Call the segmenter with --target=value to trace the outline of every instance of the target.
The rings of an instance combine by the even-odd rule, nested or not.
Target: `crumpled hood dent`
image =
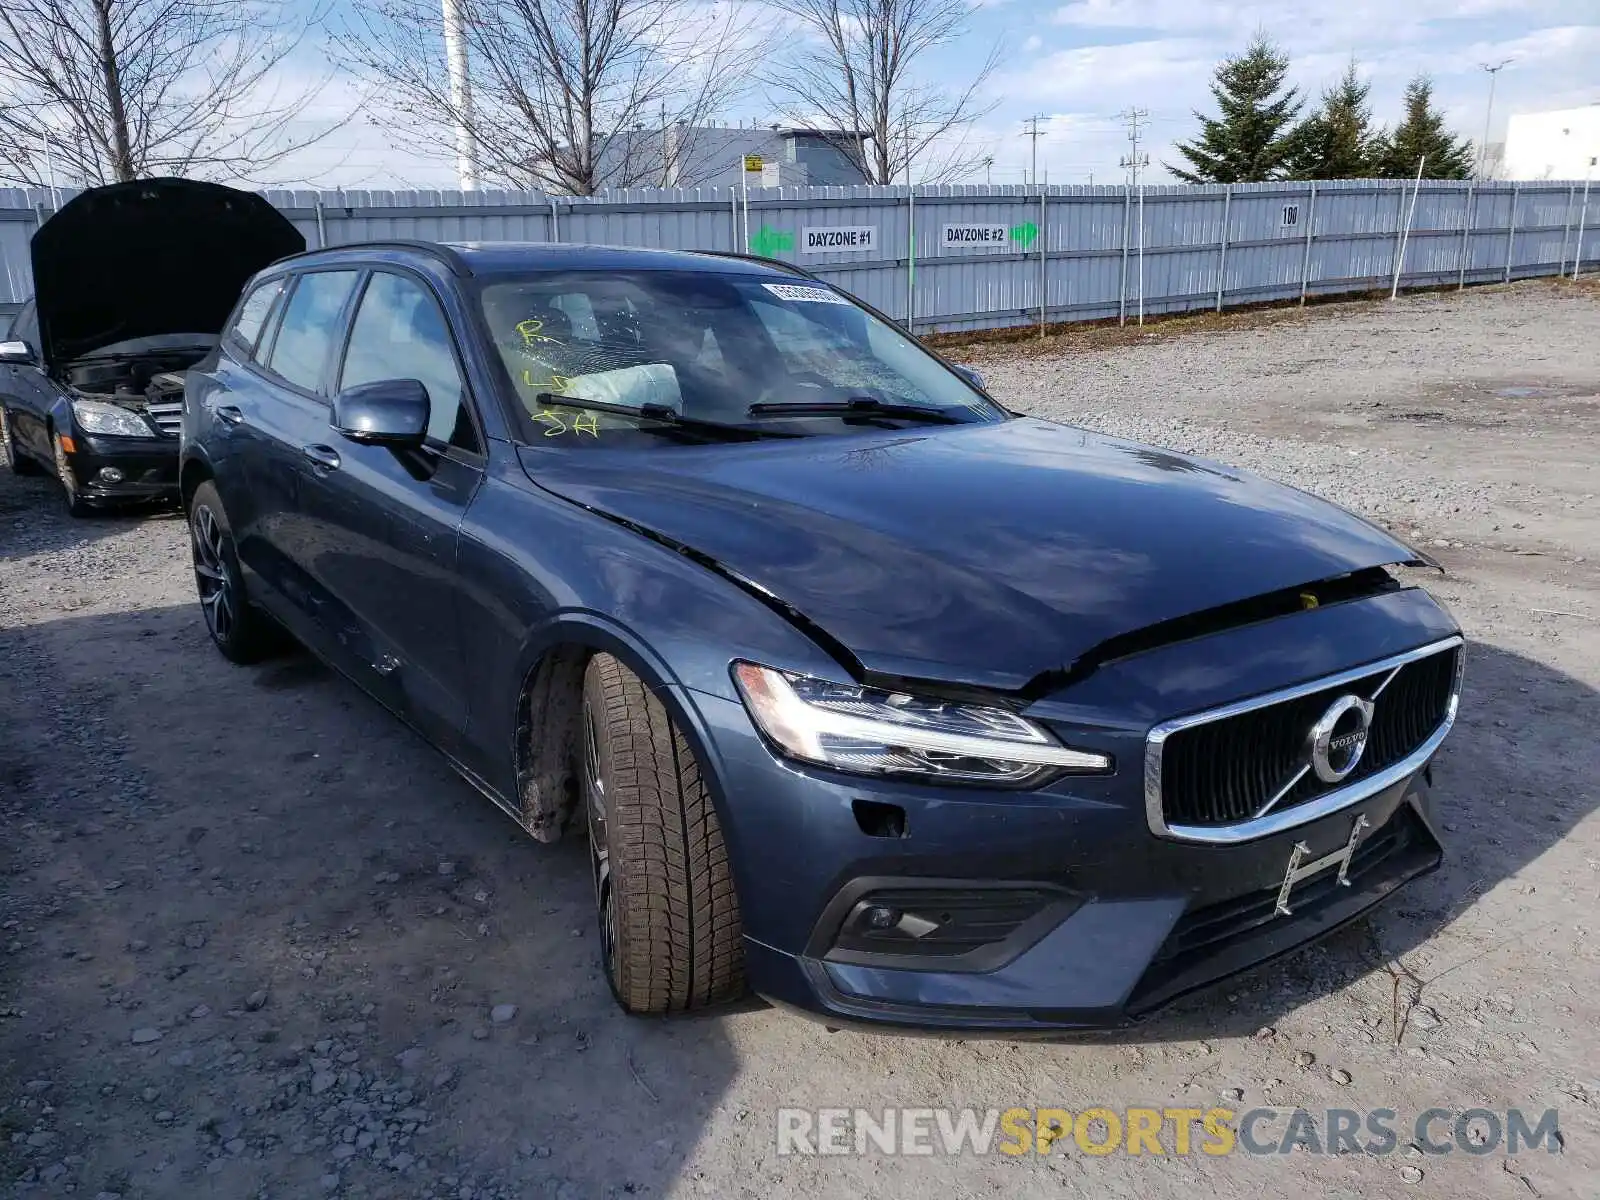
[[[1066,671],[1096,647],[1161,622],[1417,556],[1378,527],[1310,495],[1204,461],[1027,418],[996,424],[622,454],[524,451],[524,465],[537,485],[688,552],[770,598],[848,664],[872,675],[1017,691],[1042,674]]]

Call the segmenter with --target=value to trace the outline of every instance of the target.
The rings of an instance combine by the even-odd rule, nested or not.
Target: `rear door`
[[[422,277],[397,268],[375,269],[363,285],[335,379],[335,390],[390,379],[416,379],[428,390],[431,412],[427,445],[422,451],[405,452],[333,438],[324,448],[336,454],[340,465],[321,479],[306,505],[320,547],[318,578],[362,633],[364,662],[356,667],[366,685],[444,749],[458,751],[466,729],[468,673],[463,666],[457,616],[456,532],[484,475],[483,440],[454,337],[433,286]]]
[[[293,277],[281,306],[282,313],[256,353],[263,372],[237,391],[242,420],[249,437],[245,477],[250,493],[247,568],[260,578],[271,598],[268,603],[297,636],[344,669],[353,670],[366,654],[351,620],[321,581],[328,549],[322,540],[326,499],[330,468],[310,457],[333,437],[329,422],[328,380],[362,270],[347,268],[302,271]]]
[[[256,493],[250,479],[252,469],[259,470],[263,446],[260,435],[261,405],[269,400],[268,386],[256,363],[257,352],[269,346],[289,280],[282,276],[258,284],[245,295],[223,332],[215,364],[209,371],[193,370],[187,375],[185,391],[186,422],[184,434],[202,444],[213,469],[214,481],[230,523],[241,560],[250,571],[263,550],[259,544]]]

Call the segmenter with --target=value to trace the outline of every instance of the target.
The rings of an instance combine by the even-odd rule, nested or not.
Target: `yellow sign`
[[[745,172],[760,172],[763,168],[763,160],[761,156],[757,155],[745,155],[743,158],[743,168]]]

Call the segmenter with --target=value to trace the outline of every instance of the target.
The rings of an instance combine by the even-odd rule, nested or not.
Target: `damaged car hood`
[[[1415,559],[1415,552],[1368,522],[1305,493],[1212,463],[1024,417],[1002,423],[617,454],[523,451],[524,467],[540,486],[692,553],[765,594],[835,640],[869,673],[1012,690],[1047,672],[1066,670],[1102,643],[1186,615],[1369,568]]]
[[[91,189],[70,200],[35,233],[31,241],[31,259],[43,362],[53,370],[95,351],[135,339],[166,335],[219,333],[246,280],[273,261],[305,249],[305,240],[286,218],[258,195],[193,180],[151,179]]]

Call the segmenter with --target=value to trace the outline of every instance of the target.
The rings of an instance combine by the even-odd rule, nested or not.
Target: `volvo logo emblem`
[[[1340,783],[1357,768],[1365,749],[1375,706],[1372,702],[1354,694],[1347,694],[1336,699],[1312,727],[1309,736],[1310,765],[1319,779],[1328,784]]]

